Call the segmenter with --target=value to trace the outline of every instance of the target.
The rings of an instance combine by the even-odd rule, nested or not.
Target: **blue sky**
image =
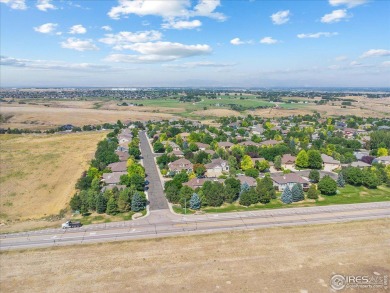
[[[152,86],[216,86],[263,87],[344,86],[377,87],[390,86],[390,1],[360,0],[271,1],[161,0],[121,0],[103,1],[1,0],[1,86],[111,86],[115,87]]]

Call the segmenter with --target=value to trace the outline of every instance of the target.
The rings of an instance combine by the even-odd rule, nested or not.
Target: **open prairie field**
[[[56,102],[53,104],[46,104],[50,106],[25,104],[2,104],[0,108],[0,113],[3,117],[7,117],[5,122],[1,123],[0,127],[5,128],[23,128],[46,129],[68,124],[72,124],[77,126],[81,126],[89,124],[93,125],[106,123],[114,123],[119,119],[123,121],[129,120],[132,121],[143,121],[151,119],[170,119],[173,115],[165,113],[153,113],[153,109],[149,109],[150,113],[141,107],[125,107],[128,109],[103,109],[97,108],[96,103],[87,102],[83,102],[67,104],[67,102]]]
[[[1,252],[2,273],[0,277],[0,292],[180,292],[331,292],[330,279],[333,274],[361,275],[378,273],[382,275],[389,275],[390,254],[388,250],[388,243],[390,236],[390,219],[321,225],[239,231],[215,234],[153,239],[80,246],[59,247],[39,250]]]
[[[85,133],[77,133],[49,135],[0,135],[1,151],[0,155],[1,161],[0,184],[0,220],[3,225],[0,226],[0,231],[19,230],[44,226],[46,222],[25,221],[29,219],[37,219],[59,213],[61,209],[65,208],[75,190],[74,187],[77,180],[86,169],[89,161],[93,158],[96,149],[97,143],[105,137],[106,132],[89,132]]]

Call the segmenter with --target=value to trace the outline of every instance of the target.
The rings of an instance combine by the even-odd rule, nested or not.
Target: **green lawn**
[[[371,189],[361,186],[358,187],[354,186],[348,185],[343,188],[339,188],[339,194],[332,196],[327,196],[323,195],[317,200],[310,200],[306,199],[305,201],[293,203],[288,205],[284,204],[278,199],[273,199],[269,204],[260,204],[252,205],[248,207],[242,206],[237,203],[229,204],[225,204],[220,207],[205,207],[200,210],[206,213],[221,213],[230,212],[249,211],[265,209],[286,208],[298,207],[321,206],[339,204],[343,204],[364,203],[371,202],[390,201],[390,188],[382,185],[376,189]],[[174,206],[173,208],[176,213],[184,214],[184,209]],[[194,213],[194,211],[187,209],[187,214]]]
[[[72,220],[79,221],[84,225],[113,222],[122,221],[127,221],[132,220],[132,216],[136,213],[134,212],[129,212],[127,213],[119,213],[115,215],[111,215],[103,214],[98,215],[94,214],[85,216],[81,216],[81,215],[72,219]],[[146,210],[141,211],[141,212],[143,216],[146,215]]]

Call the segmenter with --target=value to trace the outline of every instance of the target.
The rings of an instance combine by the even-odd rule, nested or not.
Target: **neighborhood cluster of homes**
[[[275,168],[273,162],[269,162],[269,167],[267,171],[270,175],[276,190],[283,191],[288,185],[289,188],[298,183],[302,185],[305,191],[309,188],[310,184],[309,176],[310,170],[302,170],[296,167],[296,156],[289,154],[284,154],[281,159],[281,168],[290,172],[283,172]],[[125,187],[119,185],[121,176],[127,174],[127,161],[129,157],[128,146],[132,139],[132,130],[135,126],[131,124],[128,128],[122,129],[118,136],[118,148],[116,152],[119,157],[119,162],[113,163],[107,166],[112,172],[103,174],[102,181],[107,185],[103,188],[113,188],[115,185],[119,188]],[[216,158],[204,165],[206,171],[201,178],[194,178],[183,184],[195,189],[202,186],[207,181],[216,181],[223,182],[222,175],[229,175],[229,166],[228,161],[220,158]],[[338,175],[335,171],[342,167],[349,166],[363,168],[372,166],[360,160],[364,157],[369,155],[369,151],[363,149],[354,152],[357,161],[347,164],[341,164],[341,162],[325,154],[321,154],[322,164],[322,168],[319,172],[321,178],[327,175],[336,180]],[[161,142],[166,146],[170,145],[170,155],[175,155],[178,159],[168,164],[169,174],[174,174],[185,171],[192,174],[194,166],[192,162],[184,157],[184,153],[180,146],[171,140]],[[241,137],[238,135],[234,137],[240,142],[235,143],[224,141],[218,142],[218,147],[229,151],[234,145],[264,147],[274,146],[284,142],[280,140],[264,140],[258,143],[252,141],[247,137]],[[344,137],[354,137],[359,131],[362,144],[368,141],[370,137],[368,132],[364,130],[348,128],[339,125]],[[250,186],[255,186],[257,182],[254,178],[242,174],[238,174],[236,178]],[[198,151],[203,151],[207,153],[212,157],[215,153],[209,144],[197,142]],[[261,137],[265,129],[260,125],[250,126],[250,135],[257,135]],[[375,159],[375,162],[381,163],[386,165],[390,165],[390,156],[383,156]],[[189,139],[190,133],[186,132],[179,133],[181,139],[185,142]],[[257,161],[265,160],[262,158],[251,158],[254,166]],[[233,123],[228,126],[234,129],[237,125]],[[312,140],[316,139],[316,133],[312,133]],[[265,173],[260,173],[259,178],[263,177]],[[289,131],[279,129],[281,133]],[[299,127],[306,127],[302,123]],[[151,140],[155,139],[158,132]],[[197,127],[202,126],[199,122]]]

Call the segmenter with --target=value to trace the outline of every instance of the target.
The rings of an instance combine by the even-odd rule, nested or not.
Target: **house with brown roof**
[[[209,178],[194,178],[185,183],[183,183],[184,186],[188,186],[195,190],[197,188],[201,188],[206,181],[212,181],[222,183],[225,181],[223,179]]]
[[[110,185],[115,185],[120,183],[120,177],[123,175],[127,175],[127,172],[115,172],[111,173],[103,173],[102,178],[102,180],[105,184]]]
[[[183,157],[184,157],[184,153],[180,150],[174,150],[171,152],[167,154],[170,155],[175,155],[175,156],[180,158]]]
[[[281,159],[281,165],[284,169],[295,170],[295,165],[296,157],[291,155],[292,154],[284,154]]]
[[[210,147],[210,145],[208,144],[206,144],[198,142],[194,144],[196,144],[198,148],[198,149],[204,151]]]
[[[213,159],[211,163],[205,164],[206,170],[206,177],[218,177],[222,175],[223,175],[223,173],[229,172],[229,167],[228,162],[224,160],[219,158],[220,159]]]
[[[341,168],[341,166],[340,161],[336,160],[330,156],[329,156],[325,154],[321,154],[321,157],[323,161],[323,169],[326,171],[332,171],[336,169]]]
[[[242,141],[244,142],[240,142],[239,145],[246,146],[254,146],[258,147],[259,145],[259,144],[252,141]]]
[[[298,183],[302,185],[303,189],[306,190],[309,188],[310,182],[304,179],[300,176],[294,173],[290,173],[288,174],[271,174],[271,178],[273,182],[275,188],[279,191],[283,191],[287,186],[291,189],[294,185]]]
[[[241,185],[245,183],[250,187],[255,187],[257,184],[257,180],[252,177],[244,175],[240,175],[236,177],[240,181]]]
[[[233,145],[234,147],[234,144],[230,142],[218,142],[218,147],[226,149],[230,149]]]
[[[115,153],[119,156],[119,160],[122,161],[127,161],[129,157],[130,157],[128,152],[121,151],[117,150]]]
[[[183,171],[181,170],[185,170],[187,172],[191,172],[193,168],[193,164],[188,160],[184,158],[181,158],[177,160],[168,164],[168,167],[171,172],[177,173]]]
[[[190,133],[184,132],[179,134],[180,135],[182,139],[186,141],[190,135]]]
[[[107,167],[107,168],[111,169],[112,172],[127,172],[127,162],[125,161],[120,161],[122,162],[117,162],[109,164]]]
[[[272,140],[268,140],[260,142],[260,146],[269,147],[267,146],[272,146],[282,143],[282,141]]]

